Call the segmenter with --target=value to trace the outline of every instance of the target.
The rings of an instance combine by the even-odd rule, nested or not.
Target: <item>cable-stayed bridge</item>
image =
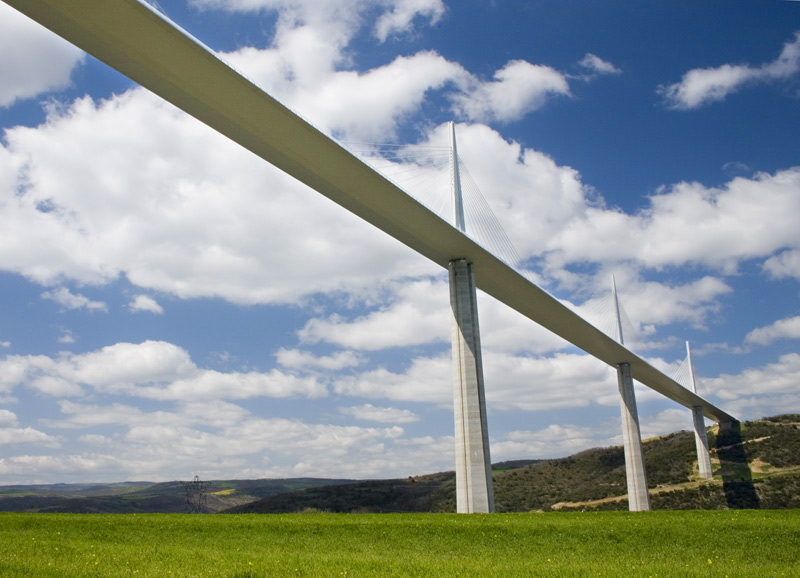
[[[481,505],[461,507],[462,491],[459,485],[459,511],[491,511],[491,471],[487,472],[488,452],[477,320],[474,297],[476,287],[619,371],[623,414],[634,421],[623,429],[630,438],[639,437],[635,401],[626,399],[623,390],[632,392],[632,378],[702,416],[724,424],[736,421],[734,417],[676,382],[544,291],[510,264],[508,255],[499,256],[412,197],[398,186],[252,83],[212,51],[141,0],[4,0],[5,2],[270,163],[451,272],[451,303],[456,318],[453,344],[467,356],[454,360],[456,392],[461,387],[465,401],[462,428],[464,441],[465,471],[456,474],[466,476],[464,492],[473,492],[472,484],[482,477],[486,483]],[[638,468],[633,457],[629,461],[626,441],[626,463],[629,471]],[[482,437],[486,455],[470,456],[480,444]],[[471,378],[461,371],[472,363]],[[649,509],[649,503],[634,508],[632,501],[631,509]]]

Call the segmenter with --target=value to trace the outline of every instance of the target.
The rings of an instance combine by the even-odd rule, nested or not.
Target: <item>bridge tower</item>
[[[452,317],[451,331],[454,397],[457,506],[457,513],[494,513],[494,502],[487,422],[475,281],[471,262],[463,258],[458,258],[449,262],[449,280]],[[451,122],[449,126],[450,136],[450,164],[451,190],[454,226],[465,233],[464,209],[461,189],[455,133],[455,125]]]
[[[625,461],[629,507],[629,511],[650,511],[650,504],[639,424],[631,367],[629,363],[619,363],[617,367]],[[619,344],[624,345],[620,308],[617,293],[615,280],[612,275],[612,293],[618,330]]]
[[[693,406],[692,411],[698,462],[699,476],[704,479],[712,479],[713,475],[705,424],[702,407],[698,406]],[[696,380],[693,367],[689,342],[686,340],[687,360],[691,384],[693,393],[697,394]]]

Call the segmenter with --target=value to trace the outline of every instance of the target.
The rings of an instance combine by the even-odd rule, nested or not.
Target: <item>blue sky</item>
[[[0,483],[286,477],[403,477],[453,468],[448,292],[445,272],[0,3]],[[161,0],[162,11],[271,94],[356,152],[366,143],[446,147],[446,122],[456,121],[460,156],[528,268],[548,291],[603,327],[613,273],[632,329],[630,347],[670,375],[678,369],[690,339],[702,395],[742,420],[800,410],[800,231],[800,2],[674,2],[637,6],[627,2],[509,2],[422,0]],[[621,443],[615,372],[482,294],[479,299],[492,461],[563,456],[588,447]],[[644,389],[638,389],[640,421],[645,437],[691,427],[691,412]],[[403,185],[415,197],[429,195],[411,181]]]

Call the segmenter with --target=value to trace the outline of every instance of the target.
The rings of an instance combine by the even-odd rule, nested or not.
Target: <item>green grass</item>
[[[487,577],[546,576],[550,577],[629,576],[689,577],[800,576],[800,510],[765,511],[726,511],[624,513],[620,512],[473,515],[427,514],[373,515],[140,515],[0,514],[0,576],[5,577],[202,577],[247,578],[300,576],[313,577],[410,576],[426,577],[453,576]]]

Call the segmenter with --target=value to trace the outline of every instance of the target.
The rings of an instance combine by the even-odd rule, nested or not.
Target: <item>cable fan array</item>
[[[382,174],[409,195],[448,222],[453,222],[450,183],[450,147],[372,143],[340,143],[367,164]],[[510,266],[519,270],[522,260],[502,226],[462,160],[458,158],[465,217],[466,233],[473,240]]]

